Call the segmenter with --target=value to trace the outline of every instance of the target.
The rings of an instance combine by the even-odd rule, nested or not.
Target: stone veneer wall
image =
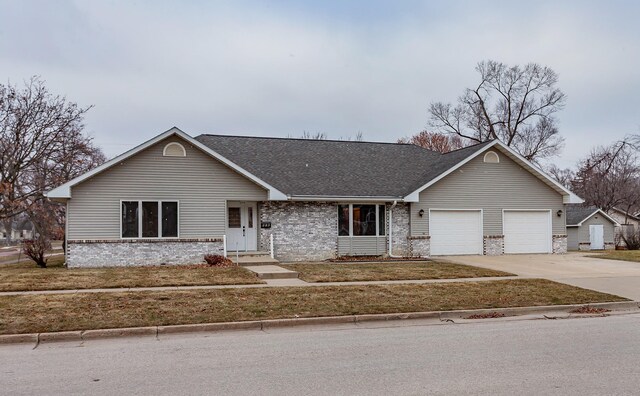
[[[567,253],[568,249],[568,246],[567,235],[553,235],[552,249],[552,253],[555,254],[563,254]]]
[[[491,256],[502,255],[504,254],[504,235],[486,235],[483,239],[483,254]]]
[[[222,237],[211,239],[175,239],[171,240],[155,239],[125,240],[67,240],[67,246],[66,265],[71,268],[114,267],[139,266],[169,264],[195,264],[204,262],[204,254],[223,254],[224,249]]]
[[[421,257],[426,258],[430,257],[430,236],[408,236],[409,246],[410,252],[412,257]]]
[[[271,229],[260,229],[260,250],[269,251],[270,235],[274,234],[274,254],[277,259],[283,261],[311,261],[335,258],[337,254],[337,238],[338,216],[336,203],[318,202],[290,202],[273,201],[259,203],[260,222],[271,222]]]
[[[392,254],[400,256],[407,257],[412,255],[409,238],[410,236],[410,205],[407,203],[398,203],[392,211]],[[387,212],[388,212],[391,205],[387,205]],[[389,220],[387,214],[387,223]]]

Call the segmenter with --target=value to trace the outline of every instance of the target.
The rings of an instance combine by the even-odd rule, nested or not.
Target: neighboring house
[[[612,208],[608,213],[610,217],[614,219],[619,225],[615,229],[615,241],[618,246],[626,247],[624,240],[620,237],[623,235],[631,235],[640,230],[640,218],[634,215],[627,213],[620,209],[616,208]]]
[[[67,204],[67,262],[69,266],[133,265],[200,262],[205,253],[225,253],[233,251],[273,251],[276,258],[283,261],[322,260],[344,255],[386,255],[423,257],[454,254],[566,253],[565,204],[578,203],[582,200],[497,139],[442,155],[410,144],[205,135],[194,138],[176,128],[172,129],[49,192],[47,197]]]
[[[568,250],[595,250],[614,249],[615,245],[614,241],[615,227],[619,226],[618,222],[602,210],[594,206],[567,205],[567,224],[568,246]]]
[[[33,238],[33,225],[26,216],[19,216],[13,220],[10,232],[12,241],[20,241]],[[2,237],[2,242],[6,241],[7,235],[8,230],[5,230],[4,225],[0,222],[0,234]]]

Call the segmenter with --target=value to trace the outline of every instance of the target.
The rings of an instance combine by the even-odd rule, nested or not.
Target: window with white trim
[[[338,206],[338,236],[384,236],[386,227],[386,216],[385,205],[367,204],[342,204]]]
[[[178,238],[178,201],[140,201],[122,201],[121,206],[121,238]]]

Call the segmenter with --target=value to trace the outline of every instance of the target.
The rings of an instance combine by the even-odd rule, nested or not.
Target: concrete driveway
[[[640,263],[614,260],[601,259],[590,257],[594,253],[570,253],[562,255],[546,255],[542,254],[528,255],[480,256],[446,256],[441,258],[454,262],[509,272],[525,277],[542,278],[612,294],[640,301]]]

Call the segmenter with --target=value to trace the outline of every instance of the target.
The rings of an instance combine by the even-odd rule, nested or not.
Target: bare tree
[[[404,143],[413,144],[436,152],[445,153],[465,147],[464,141],[458,136],[440,133],[431,132],[424,130],[412,136],[398,139],[397,143]]]
[[[546,167],[546,172],[551,175],[554,179],[567,188],[571,189],[573,181],[575,176],[575,172],[569,168],[563,168],[565,169],[560,168],[555,165],[551,165]]]
[[[557,155],[562,148],[564,140],[559,134],[554,114],[563,108],[565,100],[565,94],[557,88],[558,76],[552,69],[533,63],[520,67],[489,60],[478,63],[476,69],[480,75],[480,83],[473,88],[468,88],[455,105],[448,103],[436,102],[431,104],[429,110],[430,116],[429,125],[439,132],[455,135],[472,142],[482,142],[492,139],[499,139],[529,160],[535,161]]]
[[[597,147],[584,159],[579,162],[577,171],[572,184],[574,191],[584,199],[586,204],[593,205],[608,211],[614,207],[627,211],[640,205],[640,159],[638,155],[638,136],[626,138],[610,145]]]
[[[36,234],[45,235],[50,228],[43,225],[42,211],[54,206],[44,198],[44,192],[70,179],[103,162],[105,158],[101,151],[94,146],[91,139],[83,134],[83,116],[91,107],[82,108],[63,97],[52,95],[47,89],[43,80],[38,77],[32,77],[21,90],[12,84],[0,85],[0,221],[9,227],[12,217],[22,213],[27,213],[34,224]],[[6,241],[10,243],[10,232]]]
[[[304,139],[315,140],[326,140],[327,138],[326,134],[321,132],[311,133],[307,131],[303,131],[303,133],[300,138]]]

